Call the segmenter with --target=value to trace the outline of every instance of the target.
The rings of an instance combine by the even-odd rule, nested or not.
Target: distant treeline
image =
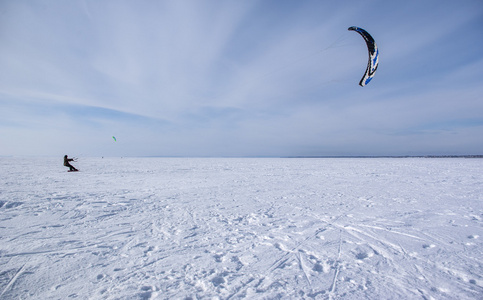
[[[483,155],[419,155],[411,156],[413,155],[409,155],[405,156],[289,156],[286,158],[483,158]]]

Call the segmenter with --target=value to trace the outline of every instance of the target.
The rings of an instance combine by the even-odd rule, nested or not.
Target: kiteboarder
[[[68,167],[70,168],[69,172],[73,171],[77,171],[79,170],[75,168],[75,167],[70,164],[70,161],[74,161],[74,159],[72,158],[68,158],[68,155],[65,155],[64,158],[64,166]]]

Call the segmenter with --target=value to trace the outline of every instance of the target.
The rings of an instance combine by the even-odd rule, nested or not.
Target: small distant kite
[[[113,140],[117,142],[117,140],[115,136],[112,136],[112,138],[115,139]]]
[[[368,49],[369,57],[368,64],[364,75],[359,83],[359,85],[363,87],[369,83],[373,78],[378,66],[379,58],[379,53],[378,48],[373,38],[368,32],[361,28],[354,26],[348,28],[349,31],[355,31],[359,33],[364,39],[366,43]]]

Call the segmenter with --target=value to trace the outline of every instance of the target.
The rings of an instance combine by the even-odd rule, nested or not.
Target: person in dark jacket
[[[79,170],[75,168],[75,167],[70,164],[71,161],[75,161],[74,160],[73,158],[68,158],[68,157],[66,154],[64,157],[64,166],[68,167],[71,169],[68,171],[77,171]]]

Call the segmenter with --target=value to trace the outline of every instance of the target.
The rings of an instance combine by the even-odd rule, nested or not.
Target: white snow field
[[[483,159],[443,158],[154,158],[82,158],[74,165],[82,171],[68,173],[62,158],[11,158],[0,158],[0,299],[355,299],[483,299]]]

